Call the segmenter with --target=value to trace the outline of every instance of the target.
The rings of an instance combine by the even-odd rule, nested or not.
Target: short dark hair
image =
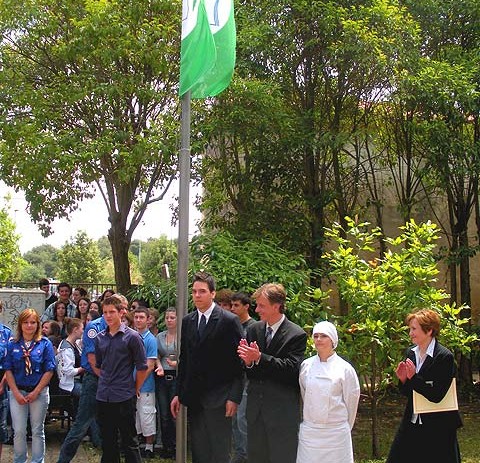
[[[140,306],[133,310],[133,314],[140,313],[144,313],[146,316],[148,318],[150,314],[149,311],[149,309],[143,306]]]
[[[210,291],[211,292],[215,291],[215,281],[213,277],[213,276],[206,272],[200,271],[201,272],[196,272],[193,277],[193,283],[198,282],[202,282],[207,283],[208,287]]]
[[[88,293],[86,289],[82,287],[76,287],[75,290],[79,292],[81,297],[85,298],[86,297],[88,296]]]
[[[247,304],[251,306],[253,304],[249,295],[243,292],[237,292],[233,294],[231,298],[232,302],[235,301],[239,301],[243,304],[241,305],[247,305]]]
[[[45,285],[50,285],[50,284],[49,280],[45,278],[41,278],[39,281],[39,287],[41,287]]]
[[[232,300],[232,297],[234,293],[231,289],[226,288],[222,288],[216,292],[215,301],[218,303],[225,303],[230,304]]]
[[[119,296],[114,294],[115,295],[110,296],[106,298],[102,301],[102,312],[104,307],[104,306],[111,305],[113,306],[119,311],[123,309],[123,301]]]
[[[99,318],[101,316],[99,311],[97,309],[91,308],[93,309],[89,309],[88,313],[90,316],[92,320]]]
[[[65,282],[60,282],[62,283],[59,283],[57,287],[59,291],[61,289],[59,288],[65,287],[69,289],[70,294],[72,293],[72,289],[71,285]]]
[[[102,301],[107,297],[106,295],[107,291],[109,293],[111,293],[111,295],[115,294],[115,291],[112,289],[110,288],[106,288],[102,293],[99,299],[101,301]]]
[[[131,300],[129,306],[132,307],[132,304],[136,302],[138,303],[138,307],[143,307],[148,308],[148,304],[149,305],[147,301],[141,298],[136,298]]]

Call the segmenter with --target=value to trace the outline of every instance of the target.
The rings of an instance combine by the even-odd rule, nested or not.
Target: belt
[[[176,375],[176,371],[174,370],[170,371],[165,371],[164,375],[164,379],[167,381],[173,381],[175,379]]]
[[[31,392],[37,387],[35,386],[18,386],[16,387],[20,390],[22,390],[26,392]]]

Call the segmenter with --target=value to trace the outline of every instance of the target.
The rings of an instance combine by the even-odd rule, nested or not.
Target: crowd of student
[[[98,301],[90,301],[82,288],[73,289],[66,283],[59,284],[57,300],[47,290],[47,280],[42,280],[46,297],[45,311],[41,317],[31,308],[20,313],[15,333],[0,323],[0,448],[7,438],[7,415],[9,408],[14,435],[14,463],[27,463],[27,422],[29,418],[32,438],[32,463],[43,463],[45,451],[44,424],[49,402],[49,391],[74,396],[77,409],[75,419],[61,447],[57,463],[70,463],[85,436],[89,434],[93,444],[102,448],[102,463],[119,463],[122,452],[127,463],[138,463],[155,455],[155,444],[161,439],[160,457],[175,459],[175,420],[182,404],[188,409],[189,436],[193,463],[316,463],[323,460],[332,463],[353,463],[352,431],[360,394],[359,380],[353,367],[335,352],[339,340],[336,327],[326,320],[314,324],[312,334],[316,355],[304,360],[308,334],[285,316],[286,291],[281,284],[263,284],[253,295],[259,322],[250,317],[252,302],[248,294],[226,290],[216,291],[213,276],[199,271],[193,278],[192,297],[195,309],[182,319],[180,353],[177,348],[177,319],[175,309],[169,307],[164,314],[165,331],[158,330],[159,313],[139,300],[129,301],[123,296],[107,289]],[[407,360],[399,364],[396,371],[401,391],[409,398],[405,414],[388,458],[388,463],[431,461],[428,454],[419,450],[423,441],[442,435],[435,451],[435,462],[456,463],[461,461],[455,432],[462,423],[457,411],[415,414],[412,407],[412,394],[416,391],[433,401],[438,401],[445,395],[455,373],[453,355],[435,340],[441,326],[437,312],[423,309],[409,315],[406,321],[415,347],[408,351]],[[415,442],[416,454],[409,452],[411,442]],[[145,442],[140,452],[139,437]]]
[[[62,445],[58,459],[59,463],[71,461],[84,437],[89,435],[92,444],[102,449],[102,461],[112,463],[121,455],[116,437],[112,438],[111,422],[126,424],[124,417],[112,421],[111,411],[101,403],[123,403],[119,410],[126,411],[124,398],[133,409],[130,429],[118,429],[123,438],[122,447],[134,447],[138,433],[145,442],[143,458],[154,457],[154,446],[161,433],[163,445],[159,455],[165,458],[175,458],[175,426],[169,407],[175,388],[176,366],[176,311],[171,308],[165,312],[165,332],[159,332],[158,326],[159,312],[139,300],[128,301],[124,296],[114,294],[113,290],[105,290],[98,300],[91,301],[83,288],[73,288],[67,283],[59,283],[57,294],[51,294],[48,280],[42,279],[39,286],[45,293],[45,310],[40,317],[34,309],[23,310],[19,315],[15,333],[0,323],[0,370],[3,378],[0,384],[0,446],[8,440],[12,433],[7,425],[9,421],[13,430],[14,463],[27,462],[27,427],[31,433],[32,445],[31,463],[43,462],[45,450],[44,424],[47,413],[50,396],[61,394],[72,396],[74,407],[74,422]],[[108,348],[102,362],[96,349],[100,334],[107,330],[112,333],[103,309],[107,303],[117,309],[122,328],[137,344],[127,351],[117,350],[113,365],[109,354],[114,351]],[[113,383],[103,388],[104,397],[99,396],[100,368],[105,381],[106,373],[111,366]],[[144,377],[139,392],[135,387],[136,366]],[[118,387],[118,397],[113,396]]]

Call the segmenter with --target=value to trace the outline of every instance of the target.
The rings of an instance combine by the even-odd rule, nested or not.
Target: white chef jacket
[[[317,463],[321,461],[328,461],[328,463],[346,463],[353,462],[353,452],[350,432],[355,420],[360,393],[360,389],[357,375],[354,368],[335,353],[323,363],[317,355],[305,360],[301,366],[299,381],[303,400],[303,421],[300,428],[297,463]]]

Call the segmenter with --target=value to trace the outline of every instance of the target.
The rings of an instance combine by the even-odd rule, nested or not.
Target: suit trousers
[[[229,463],[230,459],[230,455],[232,432],[232,419],[225,417],[225,404],[220,407],[212,408],[197,407],[194,408],[188,407],[188,418],[190,426],[190,430],[192,453],[192,463]]]
[[[256,414],[254,418],[248,416],[247,410],[248,436],[248,463],[295,463],[296,459],[298,442],[298,425],[296,426],[294,422],[286,421],[280,417],[276,421],[266,420],[261,411]],[[283,406],[279,403],[279,407]]]

